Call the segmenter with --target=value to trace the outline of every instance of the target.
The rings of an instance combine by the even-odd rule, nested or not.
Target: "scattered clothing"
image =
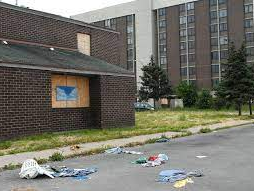
[[[148,162],[146,161],[148,161],[146,157],[142,157],[137,160],[131,163],[136,164],[143,164]]]
[[[171,139],[167,138],[161,138],[155,141],[158,143],[166,143],[171,141]]]
[[[97,168],[74,169],[73,169],[65,167],[58,167],[46,165],[40,166],[38,164],[35,160],[31,159],[28,160],[26,160],[22,166],[21,171],[19,174],[21,178],[32,179],[33,179],[40,175],[46,175],[50,177],[50,178],[59,177],[73,177],[78,180],[85,180],[89,179],[88,175],[97,172]]]
[[[144,167],[153,167],[158,166],[164,163],[169,160],[169,157],[167,155],[163,154],[160,154],[156,156],[151,156],[147,159],[146,157],[142,157],[137,160],[131,163],[137,164],[141,164]]]
[[[134,154],[139,155],[144,154],[142,152],[130,151],[125,150],[119,147],[114,147],[116,148],[112,148],[105,151],[105,153],[110,154],[119,154],[123,153],[128,154]]]
[[[201,172],[203,171],[197,170],[187,173],[185,171],[181,170],[165,170],[160,172],[158,181],[161,182],[167,182],[174,183],[178,181],[184,180],[188,178],[195,177],[201,177],[205,175]]]
[[[185,186],[186,186],[187,183],[194,183],[194,181],[190,178],[189,178],[175,182],[174,187],[177,188],[181,188]]]

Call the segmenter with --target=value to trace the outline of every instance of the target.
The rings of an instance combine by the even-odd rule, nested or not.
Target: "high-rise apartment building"
[[[254,63],[254,37],[253,14],[253,0],[137,0],[131,2],[81,14],[73,16],[72,18],[116,30],[121,33],[121,36],[119,48],[121,52],[120,58],[122,66],[127,69],[135,71],[137,78],[137,85],[139,86],[142,73],[141,69],[143,65],[148,63],[151,55],[154,55],[158,64],[167,72],[169,78],[173,85],[177,85],[181,81],[185,80],[189,83],[194,83],[200,88],[211,88],[217,85],[222,78],[223,64],[226,60],[228,55],[228,47],[230,42],[234,42],[236,47],[240,47],[243,42],[246,41],[249,63]]]

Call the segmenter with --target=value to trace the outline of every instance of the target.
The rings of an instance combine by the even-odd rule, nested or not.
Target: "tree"
[[[154,100],[154,103],[160,99],[161,98],[165,98],[169,97],[172,92],[170,84],[168,78],[166,74],[155,62],[153,56],[152,56],[150,61],[148,65],[143,66],[142,70],[143,72],[143,76],[140,76],[142,81],[141,84],[142,85],[139,91],[139,96],[141,100],[146,100],[146,101],[150,98]]]
[[[236,104],[239,112],[239,115],[242,115],[242,104],[250,98],[250,88],[253,84],[251,77],[252,73],[247,63],[247,57],[245,45],[244,43],[239,50],[236,50],[236,49],[233,43],[230,45],[229,52],[229,56],[223,73],[222,74],[223,78],[218,88],[217,95],[227,100]]]
[[[176,89],[176,93],[179,98],[183,99],[184,106],[187,107],[191,107],[195,105],[197,100],[197,94],[196,87],[194,85],[190,84],[189,85],[186,81],[182,81],[177,87]]]
[[[252,109],[252,103],[254,95],[254,66],[252,65],[248,65],[248,67],[250,78],[250,82],[251,84],[248,91],[249,96],[248,97],[249,111],[251,116],[253,114]]]
[[[201,89],[203,90],[199,93],[197,101],[197,107],[200,109],[210,109],[212,106],[212,96],[209,90],[205,89]]]

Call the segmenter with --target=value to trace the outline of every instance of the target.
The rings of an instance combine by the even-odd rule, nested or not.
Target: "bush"
[[[64,159],[64,155],[63,157],[62,153],[57,152],[53,154],[48,158],[52,161],[63,161]]]
[[[197,107],[200,109],[210,109],[212,106],[212,96],[209,90],[204,89],[199,93],[197,103]]]
[[[217,97],[213,99],[212,104],[214,109],[217,110],[226,109],[230,109],[232,106],[232,104],[226,100],[222,98],[218,97]]]
[[[195,105],[196,104],[197,96],[197,92],[195,86],[191,84],[187,84],[187,82],[183,81],[178,85],[178,87],[176,89],[176,93],[179,98],[183,99],[184,106],[187,107],[191,107]]]

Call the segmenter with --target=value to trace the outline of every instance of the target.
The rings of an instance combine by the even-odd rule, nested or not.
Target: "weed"
[[[50,156],[49,159],[51,161],[63,161],[64,159],[64,155],[63,157],[62,153],[58,152],[56,152]]]

